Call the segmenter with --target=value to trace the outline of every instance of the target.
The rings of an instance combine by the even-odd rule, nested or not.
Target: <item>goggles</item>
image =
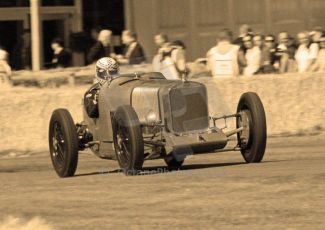
[[[115,78],[118,73],[118,70],[106,70],[101,68],[97,68],[96,71],[96,76],[99,78],[106,80],[111,77],[114,78]]]

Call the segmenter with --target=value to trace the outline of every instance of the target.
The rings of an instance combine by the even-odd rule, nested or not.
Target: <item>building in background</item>
[[[91,30],[95,28],[110,28],[115,36],[115,45],[119,43],[118,37],[123,29],[130,29],[137,33],[138,39],[143,45],[149,60],[157,52],[153,40],[154,35],[161,32],[168,34],[171,40],[179,39],[184,41],[187,47],[188,60],[193,60],[199,57],[203,57],[207,51],[214,45],[217,33],[220,28],[229,28],[236,33],[240,25],[247,23],[256,31],[263,33],[276,33],[285,30],[294,35],[299,31],[306,29],[311,29],[315,26],[325,25],[325,0],[320,0],[12,0],[8,1],[0,1],[0,43],[11,53],[23,32],[31,28],[31,20],[30,1],[38,1],[40,6],[40,12],[42,44],[41,49],[42,65],[51,60],[50,42],[55,37],[62,37],[66,45],[69,49],[71,34],[83,31],[86,35],[90,35]],[[74,65],[83,65],[83,55],[74,55]]]
[[[248,24],[256,31],[264,33],[277,33],[284,30],[288,31],[291,35],[296,35],[298,31],[311,29],[316,26],[325,26],[325,0],[176,0],[125,0],[125,13],[126,27],[136,32],[147,54],[154,54],[156,49],[153,42],[153,36],[159,32],[167,33],[172,40],[180,39],[184,41],[187,47],[188,60],[193,60],[199,57],[203,57],[208,50],[215,44],[216,36],[220,28],[229,28],[237,35],[238,28],[242,24]]]
[[[124,28],[124,21],[123,0],[11,0],[9,1],[0,1],[0,44],[11,54],[11,65],[15,60],[13,53],[17,50],[17,44],[19,45],[22,35],[32,29],[31,10],[31,2],[35,1],[39,4],[41,39],[41,67],[52,61],[52,51],[50,45],[53,38],[60,37],[65,42],[65,47],[70,48],[71,44],[72,34],[80,32],[84,32],[85,37],[90,34],[92,28],[110,28],[114,34],[119,35]],[[84,55],[78,55],[75,51],[74,60],[74,65],[84,65]]]
[[[52,52],[50,46],[51,40],[56,37],[61,37],[64,41],[65,45],[68,46],[69,42],[69,34],[72,32],[76,32],[82,29],[82,17],[81,6],[78,1],[70,0],[46,0],[40,1],[36,0],[40,6],[40,28],[41,32],[40,47],[41,57],[40,61],[42,66],[45,62],[50,62]],[[32,27],[30,0],[12,0],[10,1],[0,1],[0,42],[6,49],[13,58],[17,49],[17,44],[21,43],[21,38],[26,31],[31,31]],[[11,62],[13,62],[12,58],[11,58]]]

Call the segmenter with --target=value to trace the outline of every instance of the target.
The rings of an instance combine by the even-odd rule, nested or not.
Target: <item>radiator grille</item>
[[[193,87],[187,87],[172,89],[170,92],[170,99],[172,122],[172,126],[174,131],[179,133],[184,132],[188,132],[196,130],[202,130],[208,128],[209,124],[208,115],[207,101],[207,97],[206,90],[204,86],[197,86]]]

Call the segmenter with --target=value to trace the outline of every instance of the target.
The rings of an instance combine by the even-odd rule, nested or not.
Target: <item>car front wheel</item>
[[[237,128],[243,127],[243,130],[237,134],[238,144],[241,150],[243,157],[247,163],[253,163],[260,162],[263,158],[265,152],[267,135],[266,117],[263,105],[260,99],[257,94],[252,92],[248,92],[243,94],[240,99],[238,104],[237,111],[240,115],[237,119]]]
[[[50,154],[53,166],[57,174],[61,177],[68,177],[73,176],[76,170],[78,161],[78,138],[77,134],[76,127],[70,114],[67,109],[56,109],[52,114],[50,121],[49,128],[49,146]]]
[[[144,160],[144,146],[141,126],[137,115],[133,108],[128,105],[118,107],[116,111],[113,116],[112,123],[114,135],[113,136],[114,146],[116,154],[116,157],[122,170],[123,170],[126,175],[131,175],[138,174],[142,168]]]

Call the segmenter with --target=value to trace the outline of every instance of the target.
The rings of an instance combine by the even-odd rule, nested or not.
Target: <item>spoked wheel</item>
[[[144,146],[142,132],[139,120],[137,114],[131,106],[126,105],[124,106],[120,106],[116,111],[113,118],[114,144],[117,159],[121,168],[126,175],[133,175],[139,173],[142,168],[144,160]]]
[[[57,174],[61,177],[68,177],[73,176],[76,170],[78,161],[78,139],[75,125],[71,116],[69,112],[65,109],[56,109],[52,114],[49,127],[49,144],[50,154],[53,166]]]
[[[265,113],[263,105],[260,99],[257,94],[252,92],[248,92],[243,94],[240,99],[238,104],[237,111],[240,115],[237,119],[237,128],[243,127],[243,130],[237,134],[237,138],[239,147],[241,148],[241,152],[246,162],[249,163],[260,162],[263,158],[265,152],[267,135],[267,130]]]

